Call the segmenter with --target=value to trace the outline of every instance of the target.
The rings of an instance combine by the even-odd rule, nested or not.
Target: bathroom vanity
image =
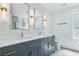
[[[9,43],[8,41],[9,44],[6,44],[8,43],[3,41],[3,43],[0,43],[0,56],[48,56],[52,54],[56,51],[56,44],[55,39],[55,35],[50,35],[48,36],[42,36],[38,38],[37,37],[35,38],[30,38],[26,39],[28,38],[24,39],[26,38],[22,39],[17,39],[17,41],[13,40],[15,41]],[[5,45],[1,45],[4,44],[5,43]],[[7,40],[7,39],[6,38],[6,40]]]
[[[5,33],[5,36],[1,36],[0,39],[0,56],[48,56],[52,54],[56,51],[56,48],[55,35],[49,35],[51,34],[47,35],[43,35],[41,34],[43,29],[45,29],[44,25],[43,27],[44,23],[42,22],[46,22],[47,19],[45,18],[47,17],[43,18],[45,16],[43,11],[39,10],[41,9],[31,7],[29,4],[23,3],[18,4],[20,3],[12,3],[11,5],[10,3],[10,8],[11,24],[10,23],[11,29],[9,30],[18,30],[16,31],[21,30],[24,32],[27,31],[27,28],[30,32],[29,27],[32,31],[32,26],[34,31],[35,32],[39,33],[39,37],[38,35],[34,37],[35,36],[31,37],[24,37],[23,33],[21,33],[21,35],[20,39],[18,35],[15,39],[14,37],[16,36],[13,37],[13,34],[7,38],[5,37],[7,37]],[[29,14],[32,12],[33,12],[33,14]],[[35,22],[32,22],[33,21]]]

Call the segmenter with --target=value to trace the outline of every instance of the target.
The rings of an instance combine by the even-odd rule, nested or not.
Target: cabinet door
[[[37,52],[38,54],[37,50],[38,52],[36,45],[34,48],[33,46],[32,52],[32,56],[37,56],[38,55]]]
[[[27,56],[32,56],[32,50],[30,49],[29,51],[28,49]]]
[[[37,40],[29,42],[28,43],[28,56],[37,56]]]
[[[2,56],[2,49],[0,47],[0,56]]]
[[[50,44],[48,46],[48,55],[50,55],[55,52],[55,46]]]
[[[45,55],[44,48],[43,47],[39,47],[38,50],[38,56],[44,56]]]
[[[36,56],[37,54],[37,49],[36,46],[37,46],[36,42],[37,44],[36,40],[31,41],[25,42],[24,42],[20,44],[19,43],[18,54],[20,56]]]
[[[20,56],[27,56],[28,50],[27,44],[26,43],[23,43],[19,44],[17,51],[19,51],[16,53]]]
[[[47,46],[42,44],[39,48],[38,46],[38,56],[46,56],[47,54]]]
[[[32,48],[28,48],[28,56],[37,56],[37,48],[35,47],[30,47]]]
[[[38,45],[39,43],[37,51],[38,53],[37,52],[38,56],[43,56],[47,55],[47,45],[46,38],[43,38],[39,39]]]
[[[55,48],[54,44],[51,44],[50,40],[47,44],[48,49],[47,52],[48,50],[48,55],[50,55],[55,52]]]

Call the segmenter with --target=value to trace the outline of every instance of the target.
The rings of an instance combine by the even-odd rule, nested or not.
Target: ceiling
[[[54,12],[63,10],[69,8],[79,5],[79,3],[41,3],[39,4],[45,7],[50,11]]]

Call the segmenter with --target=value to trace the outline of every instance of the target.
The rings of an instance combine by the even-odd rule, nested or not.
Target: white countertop
[[[48,35],[43,35],[34,37],[30,37],[18,38],[0,38],[0,48],[3,47],[11,45],[20,43],[28,41],[35,40],[39,38],[47,37],[48,36],[52,36],[54,34],[50,34]]]

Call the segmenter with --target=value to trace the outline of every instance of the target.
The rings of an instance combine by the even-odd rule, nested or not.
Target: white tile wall
[[[54,27],[53,25],[54,32],[56,35],[56,40],[61,41],[62,42],[62,46],[69,48],[74,49],[79,51],[79,43],[78,45],[79,40],[73,39],[72,36],[72,19],[74,19],[74,16],[77,14],[79,14],[79,6],[74,6],[76,7],[69,8],[65,10],[58,12],[53,15],[54,19]],[[62,23],[63,22],[67,22],[67,24],[63,25],[57,25],[58,23]]]
[[[37,33],[33,28],[31,28],[27,30],[12,30],[10,25],[11,23],[10,24],[11,20],[11,16],[10,13],[11,15],[10,10],[10,4],[7,4],[7,7],[8,11],[6,13],[6,19],[5,20],[7,21],[3,21],[2,17],[2,13],[0,11],[0,37],[3,38],[7,38],[5,37],[10,38],[19,38],[20,37],[20,33],[23,32],[24,34],[24,36],[27,36],[25,37],[30,36],[37,36],[38,35],[38,31]],[[51,15],[53,14],[49,11],[48,11],[40,5],[38,4],[32,4],[33,8],[34,7],[40,8],[40,10],[46,12],[48,17],[47,20],[47,27],[46,28],[42,30],[42,34],[51,34],[52,33],[50,23],[52,19]]]

